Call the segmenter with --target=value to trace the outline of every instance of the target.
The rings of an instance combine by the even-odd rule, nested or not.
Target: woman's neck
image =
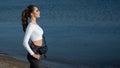
[[[31,23],[36,24],[37,24],[36,19],[37,18],[32,18],[30,19]]]

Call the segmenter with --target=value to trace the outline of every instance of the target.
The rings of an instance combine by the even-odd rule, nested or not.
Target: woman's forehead
[[[38,10],[38,8],[36,7],[34,7],[34,10]]]

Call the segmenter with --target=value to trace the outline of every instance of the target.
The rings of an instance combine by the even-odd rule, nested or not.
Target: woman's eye
[[[37,13],[39,10],[36,10]]]

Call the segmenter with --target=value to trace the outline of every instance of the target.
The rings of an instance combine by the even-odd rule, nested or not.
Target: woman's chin
[[[41,18],[39,17],[41,16],[37,17],[37,18]]]

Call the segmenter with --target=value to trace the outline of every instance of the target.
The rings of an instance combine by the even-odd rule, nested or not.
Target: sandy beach
[[[0,55],[0,68],[29,68],[29,63],[24,61],[19,60],[12,57],[7,56],[3,55]],[[44,62],[46,66],[42,65],[45,67],[43,68],[52,68],[50,67],[55,68],[75,68],[73,67],[72,67],[66,64],[62,64],[54,62],[46,61],[48,62],[43,61],[43,64]]]
[[[0,55],[0,68],[29,68],[29,63],[27,62],[21,61],[14,58],[2,55]]]

